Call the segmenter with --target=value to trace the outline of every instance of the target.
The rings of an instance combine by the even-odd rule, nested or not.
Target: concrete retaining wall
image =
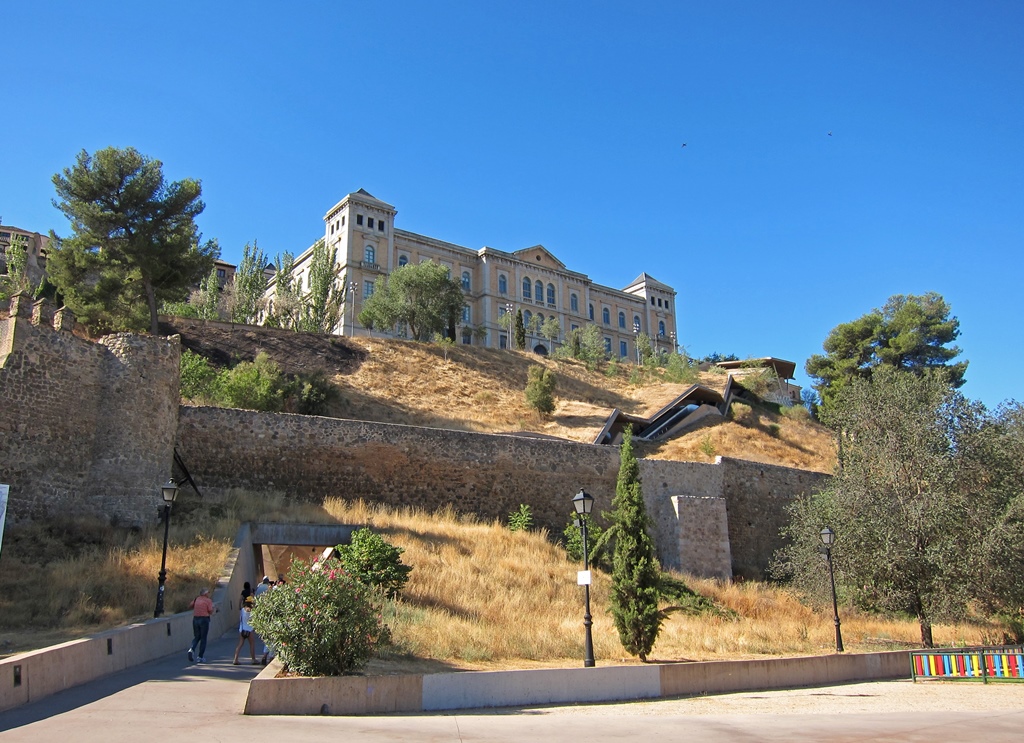
[[[515,671],[473,672],[394,676],[357,676],[314,678],[276,678],[282,667],[277,660],[265,669],[250,684],[245,714],[309,715],[313,714],[356,715],[550,704],[592,703],[741,691],[818,686],[855,681],[884,680],[910,677],[909,650],[880,653],[697,663]]]

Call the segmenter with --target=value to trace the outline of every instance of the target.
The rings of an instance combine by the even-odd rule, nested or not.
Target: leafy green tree
[[[244,324],[254,324],[258,321],[266,303],[264,298],[268,283],[265,271],[268,259],[255,240],[250,244],[244,245],[242,262],[237,266],[232,283],[230,315],[233,322]]]
[[[445,362],[448,362],[449,353],[454,349],[455,345],[454,341],[450,338],[439,333],[435,333],[433,337],[432,342],[441,348]]]
[[[528,368],[528,381],[525,390],[526,401],[531,407],[543,414],[549,414],[555,410],[554,392],[557,382],[556,376],[548,368],[534,364]]]
[[[736,354],[723,354],[719,352],[714,352],[699,359],[698,363],[716,364],[720,362],[731,361],[736,361],[740,359]]]
[[[295,260],[291,253],[286,251],[275,258],[274,295],[268,304],[265,324],[269,327],[288,329],[296,329],[300,318],[302,309],[301,292],[298,279],[294,276]]]
[[[604,341],[603,332],[600,327],[593,323],[589,323],[582,328],[576,328],[569,331],[566,336],[566,340],[557,355],[578,359],[585,362],[589,368],[593,368],[598,362],[606,359],[607,353]]]
[[[893,295],[883,306],[851,322],[840,324],[830,332],[823,345],[824,353],[811,356],[805,367],[808,374],[816,380],[815,386],[821,397],[823,406],[828,407],[840,391],[855,378],[867,379],[881,365],[922,374],[939,369],[952,387],[959,388],[963,383],[968,362],[950,363],[961,351],[953,343],[959,335],[959,322],[942,296],[934,291],[923,295]]]
[[[824,590],[818,534],[826,524],[837,534],[833,551],[840,590],[862,607],[911,614],[919,621],[922,644],[932,647],[932,622],[940,618],[964,618],[973,600],[1004,607],[1022,599],[1020,540],[1024,534],[1024,505],[1019,486],[1022,469],[1020,462],[998,456],[1005,449],[1024,453],[1021,426],[989,415],[981,405],[968,401],[938,374],[919,375],[884,364],[867,379],[855,378],[843,388],[823,417],[840,432],[844,454],[843,467],[820,493],[795,503],[787,533],[793,542],[780,554],[775,573],[793,577],[799,586],[811,593]]]
[[[389,598],[395,599],[400,593],[408,580],[412,567],[403,564],[401,558],[404,549],[391,544],[377,533],[367,528],[362,528],[353,532],[350,544],[337,546],[336,551],[341,564],[345,571],[367,586],[378,588]]]
[[[539,330],[540,334],[549,341],[549,344],[553,345],[561,333],[561,327],[559,322],[556,317],[551,316],[544,321]]]
[[[526,328],[524,323],[523,314],[521,309],[517,309],[515,319],[515,349],[521,351],[526,349]]]
[[[8,299],[15,294],[21,292],[32,293],[34,288],[28,274],[27,239],[22,235],[13,235],[5,250],[6,275],[0,275],[0,299]]]
[[[128,329],[144,328],[147,307],[150,331],[158,333],[158,308],[163,301],[181,301],[210,271],[219,253],[216,241],[202,242],[194,219],[204,210],[199,181],[191,179],[165,183],[161,161],[150,159],[134,149],[105,148],[91,156],[83,149],[74,166],[52,176],[58,198],[53,203],[71,222],[72,236],[62,239],[53,234],[47,262],[47,271],[68,305],[82,320],[95,326]]]
[[[649,521],[643,497],[638,463],[632,449],[632,432],[627,427],[620,452],[620,467],[612,513],[602,515],[612,524],[594,548],[603,547],[604,540],[611,539],[614,545],[613,557],[611,610],[623,649],[645,662],[659,634],[665,615],[659,608],[661,572],[656,556],[654,543],[648,532]]]
[[[332,333],[338,327],[341,317],[341,311],[345,298],[344,289],[338,286],[337,247],[329,249],[324,239],[320,239],[314,244],[310,261],[309,290],[303,301],[302,312],[299,328],[304,331],[325,334]]]
[[[396,269],[364,303],[358,317],[364,327],[389,331],[402,322],[407,326],[411,337],[416,340],[429,341],[435,333],[441,333],[454,340],[454,327],[459,322],[465,300],[460,284],[449,277],[449,271],[445,266],[430,261],[417,264],[407,264]]]

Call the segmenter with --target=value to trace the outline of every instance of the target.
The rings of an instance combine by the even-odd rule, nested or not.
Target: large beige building
[[[556,345],[572,330],[594,322],[602,331],[609,355],[635,360],[635,333],[645,333],[655,341],[659,350],[675,351],[677,335],[675,289],[643,273],[621,290],[596,284],[587,275],[569,269],[541,244],[510,253],[485,246],[476,250],[395,228],[396,208],[361,189],[348,195],[326,212],[324,238],[328,246],[337,249],[340,280],[349,288],[342,321],[336,331],[344,335],[368,335],[357,319],[363,303],[383,282],[390,272],[403,265],[431,260],[444,265],[462,286],[466,301],[457,337],[463,343],[505,348],[509,345],[507,330],[498,320],[505,312],[522,310],[526,322],[538,315],[541,322],[554,316],[561,329]],[[302,287],[307,287],[312,247],[297,257],[294,274]],[[533,332],[527,339],[528,348],[540,354],[550,351],[550,341]]]

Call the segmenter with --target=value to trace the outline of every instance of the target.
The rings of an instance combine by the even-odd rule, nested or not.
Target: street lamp
[[[835,538],[835,532],[827,526],[820,531],[820,539],[823,544],[828,564],[831,584],[832,599],[834,612],[834,620],[837,652],[844,652],[837,603],[837,599],[831,548]]]
[[[585,638],[585,650],[584,667],[595,667],[592,634],[592,618],[590,608],[590,590],[591,578],[588,559],[587,526],[587,517],[591,512],[593,505],[594,498],[581,489],[572,500],[577,516],[575,524],[581,528],[583,550],[584,570],[578,574],[578,583],[584,585],[585,591],[585,612],[584,616]]]
[[[635,349],[636,349],[637,363],[638,367],[641,363],[641,360],[639,343],[640,325],[639,321],[635,320],[633,324],[634,340]]]
[[[166,576],[166,563],[171,507],[179,491],[179,486],[172,478],[160,488],[164,503],[163,518],[165,526],[161,567],[158,578],[159,584],[154,617],[160,617],[164,610],[164,596]]]
[[[509,317],[507,330],[508,340],[507,346],[510,351],[516,348],[514,338],[515,327],[514,318],[514,313],[515,307],[513,303],[509,302],[504,305],[505,313]]]
[[[670,331],[669,334],[671,340],[672,346],[672,353],[674,354],[678,353],[678,347],[676,343],[676,335],[675,331]]]
[[[354,338],[355,332],[354,333],[355,316],[355,306],[356,298],[355,293],[358,287],[358,282],[349,281],[347,285],[348,291],[351,296],[352,304],[351,329],[351,334]]]

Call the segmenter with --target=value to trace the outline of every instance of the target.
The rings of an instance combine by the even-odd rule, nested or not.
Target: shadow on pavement
[[[262,670],[262,665],[232,665],[231,661],[238,635],[232,632],[208,643],[207,651],[208,663],[195,665],[187,660],[185,647],[181,652],[74,687],[33,702],[0,713],[0,733],[65,713],[150,681],[186,682],[197,677],[203,677],[246,684]]]

